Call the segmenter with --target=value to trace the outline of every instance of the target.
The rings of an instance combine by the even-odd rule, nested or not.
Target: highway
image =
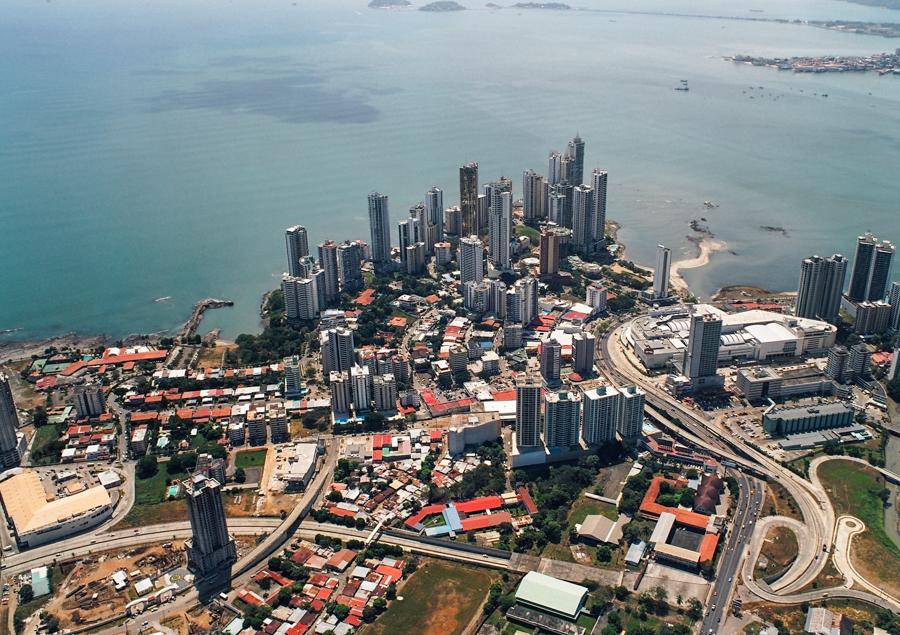
[[[731,433],[724,431],[702,413],[684,404],[653,384],[644,373],[635,368],[619,345],[627,346],[622,340],[629,323],[617,323],[600,336],[597,352],[597,363],[602,372],[614,383],[635,383],[645,391],[649,411],[658,410],[669,415],[669,427],[677,431],[681,436],[722,460],[729,460],[739,467],[752,470],[770,480],[779,482],[796,501],[804,520],[805,534],[797,537],[799,541],[816,547],[802,551],[784,576],[774,583],[771,593],[756,585],[748,586],[758,597],[791,597],[794,602],[798,597],[816,594],[796,594],[799,590],[811,583],[826,565],[828,558],[819,556],[829,551],[834,543],[837,527],[834,510],[823,488],[798,476],[758,450],[746,439],[732,437]],[[855,591],[847,596],[866,600],[881,606],[886,602],[880,597],[864,592]],[[670,420],[674,415],[680,423]]]
[[[754,523],[762,506],[765,492],[762,482],[748,477],[741,472],[736,472],[740,488],[740,494],[726,545],[721,555],[719,570],[708,601],[708,610],[701,623],[700,634],[717,633],[730,608],[730,599],[734,585],[734,578],[739,576],[739,568],[747,545],[753,535]]]

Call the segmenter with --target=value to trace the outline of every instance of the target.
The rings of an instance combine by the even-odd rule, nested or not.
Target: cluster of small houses
[[[236,599],[247,606],[276,606],[258,629],[242,626],[243,620],[238,618],[226,628],[227,632],[244,635],[304,635],[308,633],[330,633],[346,635],[363,625],[365,610],[376,598],[387,598],[390,588],[403,578],[406,565],[404,560],[388,557],[363,559],[357,551],[345,548],[336,550],[303,540],[288,558],[293,564],[305,568],[311,572],[301,591],[296,592],[293,580],[267,568],[257,572],[250,583],[238,591]],[[282,588],[291,588],[292,592],[289,602],[279,605],[278,597]],[[346,606],[340,616],[329,612],[328,608],[337,605]]]

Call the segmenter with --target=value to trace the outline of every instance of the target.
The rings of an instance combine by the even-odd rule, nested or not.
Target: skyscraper
[[[593,211],[593,191],[591,187],[586,185],[579,185],[574,188],[572,211],[572,246],[575,251],[582,254],[591,253],[593,241],[592,235],[593,229],[592,215]]]
[[[410,217],[399,222],[398,227],[399,248],[401,261],[405,263],[406,259],[406,248],[419,242],[422,242],[424,238],[422,229],[423,228],[419,218],[411,215]],[[411,214],[417,209],[412,208]]]
[[[582,436],[585,442],[590,445],[601,445],[605,443],[614,441],[619,422],[621,394],[618,389],[610,386],[600,386],[583,392],[583,419]]]
[[[556,185],[562,181],[562,155],[557,151],[551,151],[549,155],[548,164],[548,175],[547,180],[550,185]]]
[[[432,186],[425,194],[425,205],[427,225],[426,236],[422,238],[426,245],[426,250],[428,254],[432,254],[434,250],[434,243],[444,241],[444,233],[443,216],[444,212],[443,201],[443,193],[441,189],[436,186]]]
[[[302,278],[284,274],[282,278],[282,287],[285,309],[285,316],[289,321],[298,320],[312,320],[316,318],[319,312],[319,295],[315,278]]]
[[[567,448],[578,445],[580,433],[582,399],[579,393],[568,391],[547,392],[545,398],[545,407],[543,431],[545,445],[549,448]]]
[[[576,186],[584,183],[584,142],[577,133],[576,135],[569,143],[567,147],[567,154],[570,158],[569,173],[569,182]]]
[[[605,229],[607,209],[607,187],[608,175],[607,171],[599,169],[594,169],[592,173],[593,202],[594,208],[592,217],[593,223],[593,239],[597,242],[601,242],[605,241]]]
[[[837,322],[839,315],[841,294],[843,290],[847,261],[842,255],[836,254],[831,257],[824,259],[816,255],[806,259],[802,262],[795,313],[799,317],[816,318],[831,322]]]
[[[322,330],[319,336],[321,361],[323,374],[327,375],[334,371],[349,371],[354,362],[354,339],[352,330],[344,328]]]
[[[444,220],[445,234],[461,235],[462,229],[462,212],[460,206],[450,206],[444,212]]]
[[[302,383],[300,361],[299,355],[294,355],[283,359],[284,373],[284,395],[286,398],[293,399],[301,396]]]
[[[229,570],[237,559],[235,542],[228,532],[225,513],[220,490],[221,484],[200,473],[196,473],[183,482],[187,503],[192,535],[185,543],[189,568],[198,578],[205,578]]]
[[[539,272],[541,276],[551,276],[559,273],[560,257],[560,238],[558,234],[554,232],[545,230],[541,233],[539,244],[540,261]]]
[[[516,281],[515,286],[521,290],[522,298],[521,320],[524,325],[528,325],[538,316],[539,304],[539,289],[538,280],[531,276],[527,276]]]
[[[540,363],[540,369],[541,375],[548,386],[554,386],[559,384],[560,380],[561,356],[561,344],[556,340],[552,338],[541,342]]]
[[[624,442],[633,442],[639,438],[642,429],[645,398],[645,394],[643,390],[636,386],[619,387],[618,389],[621,396],[617,430]]]
[[[682,369],[683,374],[691,381],[691,389],[703,388],[722,384],[722,379],[716,373],[722,326],[722,320],[715,315],[695,313],[690,316],[690,327],[688,345],[684,353]]]
[[[523,176],[523,211],[525,222],[534,222],[546,216],[544,186],[544,180],[543,176],[536,173],[529,169],[524,171]]]
[[[873,234],[869,233],[858,237],[853,269],[851,276],[850,287],[847,294],[848,299],[854,302],[873,301],[883,299],[887,288],[892,261],[895,251],[894,245],[888,241],[879,242]]]
[[[331,397],[331,404],[332,412],[337,414],[344,415],[348,414],[351,410],[352,396],[352,392],[348,371],[333,371],[329,373],[329,385]]]
[[[100,386],[96,384],[87,384],[75,389],[76,404],[76,411],[79,418],[89,418],[98,416],[105,411],[105,407],[102,390]]]
[[[477,228],[476,220],[478,189],[478,165],[475,161],[464,165],[459,168],[459,178],[460,206],[462,219],[460,235],[477,234],[478,226]]]
[[[595,336],[589,332],[578,332],[572,337],[573,355],[573,367],[575,372],[579,374],[584,378],[591,376],[593,373],[593,366],[595,353],[596,341]]]
[[[361,271],[362,261],[359,244],[355,242],[346,241],[337,246],[337,260],[340,283],[340,290],[344,293],[355,293],[362,290],[363,286],[362,269]]]
[[[492,201],[489,219],[489,258],[496,269],[503,270],[509,269],[510,263],[510,243],[512,219],[512,194],[506,191],[500,192],[494,190],[492,194]]]
[[[837,345],[828,350],[827,362],[824,374],[828,377],[840,383],[847,383],[846,378],[849,365],[849,351],[843,346]]]
[[[285,229],[286,250],[288,265],[288,273],[293,276],[299,276],[303,275],[299,268],[299,260],[309,255],[307,231],[303,226],[297,225]]]
[[[463,285],[468,282],[482,282],[484,274],[484,265],[483,261],[484,247],[482,242],[475,235],[466,237],[460,239],[458,260],[460,268],[460,283]]]
[[[370,226],[372,259],[376,272],[381,272],[389,270],[391,265],[391,258],[390,225],[388,203],[388,196],[373,191],[368,197],[369,222]]]
[[[318,245],[319,262],[323,273],[323,283],[320,295],[324,301],[324,305],[320,306],[320,310],[332,304],[338,299],[340,290],[340,279],[337,258],[337,246],[332,239]]]
[[[900,281],[893,281],[888,294],[888,303],[891,307],[891,311],[888,326],[888,331],[892,333],[900,332]]]
[[[537,447],[540,442],[541,383],[538,377],[529,372],[516,379],[516,405],[515,438],[517,447],[522,448]]]
[[[373,397],[375,410],[382,412],[396,410],[397,392],[397,384],[393,374],[386,374],[373,377],[372,380]]]
[[[6,470],[19,465],[20,461],[17,436],[19,421],[7,375],[0,371],[0,471]]]
[[[549,186],[548,193],[547,207],[549,220],[562,227],[572,228],[572,215],[567,194],[568,184],[556,184]]]
[[[350,368],[350,378],[354,408],[357,413],[369,410],[372,399],[372,378],[369,367],[355,365]]]
[[[670,274],[671,258],[671,250],[663,245],[658,243],[656,257],[656,267],[654,272],[653,285],[653,298],[658,299],[665,298],[669,296],[668,290]]]

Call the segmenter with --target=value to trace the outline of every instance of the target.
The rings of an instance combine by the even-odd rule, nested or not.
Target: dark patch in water
[[[376,120],[380,112],[359,95],[325,86],[323,79],[312,73],[296,72],[277,77],[247,78],[228,80],[212,80],[203,82],[193,89],[169,90],[147,99],[150,112],[160,112],[203,109],[234,114],[246,113],[271,117],[289,123],[331,122],[344,123],[368,123]]]

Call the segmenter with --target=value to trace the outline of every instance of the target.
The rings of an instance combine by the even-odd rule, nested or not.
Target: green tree
[[[136,469],[136,474],[139,479],[148,479],[158,473],[158,466],[156,457],[151,455],[146,455],[137,462]]]
[[[235,470],[234,477],[235,482],[241,484],[246,482],[246,473],[244,468],[240,467]]]
[[[33,587],[29,584],[24,584],[20,589],[18,595],[20,603],[24,604],[30,602],[34,597]]]

